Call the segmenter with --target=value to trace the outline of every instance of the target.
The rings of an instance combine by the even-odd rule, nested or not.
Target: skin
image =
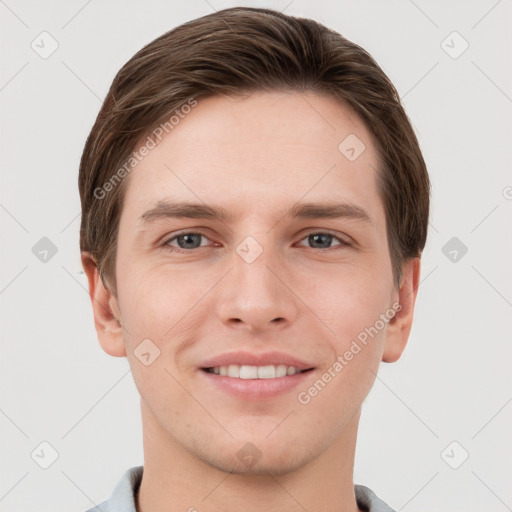
[[[387,240],[385,215],[375,176],[380,163],[370,133],[355,113],[333,99],[311,93],[266,92],[243,99],[216,97],[202,100],[131,173],[121,214],[116,265],[117,298],[101,282],[94,260],[86,252],[81,256],[88,279],[98,338],[103,349],[112,356],[127,357],[140,395],[144,437],[144,472],[137,504],[139,510],[259,511],[358,511],[353,486],[353,465],[361,405],[373,385],[380,361],[395,362],[404,350],[410,332],[420,272],[420,259],[406,261],[400,289],[395,289]],[[260,402],[238,399],[210,384],[198,368],[206,358],[239,349],[260,353],[277,349],[311,363],[315,368],[298,388]],[[402,310],[307,404],[301,404],[296,396],[316,382],[360,334],[398,301]],[[148,224],[140,223],[139,217],[162,199],[222,206],[235,217],[228,223],[217,219],[163,218]],[[371,222],[351,218],[292,219],[284,213],[298,201],[350,203],[366,210]],[[367,148],[355,161],[349,161],[337,148],[349,134],[356,134]],[[248,235],[256,239],[264,252],[250,265],[235,250]],[[160,350],[160,355],[146,367],[133,352],[146,337]],[[236,455],[247,442],[258,448],[262,458],[249,468]],[[185,231],[203,233],[187,245],[172,237]],[[326,231],[337,237],[315,244],[308,235]]]

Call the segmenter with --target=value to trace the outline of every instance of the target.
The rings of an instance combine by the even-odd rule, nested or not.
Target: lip
[[[267,400],[289,391],[296,387],[310,377],[314,369],[314,365],[282,352],[267,352],[259,354],[245,351],[235,351],[222,354],[206,360],[199,368],[199,372],[209,385],[214,386],[222,391],[226,392],[232,396],[246,400],[259,401]],[[278,365],[294,366],[303,373],[268,379],[244,379],[218,375],[204,371],[208,368],[232,365],[230,364],[255,366]]]
[[[205,361],[201,364],[200,369],[210,368],[223,366],[236,365],[262,366],[271,365],[280,365],[293,366],[302,371],[314,368],[314,365],[306,362],[286,353],[276,351],[257,354],[258,353],[243,351],[235,351],[218,355]]]
[[[218,375],[201,370],[199,373],[206,379],[208,384],[214,386],[222,391],[226,392],[233,396],[244,400],[261,401],[267,400],[289,391],[298,386],[311,376],[314,370],[307,371],[283,377],[278,377],[270,379],[244,379]]]

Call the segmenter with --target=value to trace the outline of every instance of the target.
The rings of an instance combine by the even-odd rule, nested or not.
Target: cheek
[[[179,273],[175,273],[171,276],[156,268],[146,268],[138,269],[135,265],[123,275],[123,315],[126,319],[125,341],[127,348],[127,356],[137,388],[150,409],[158,410],[167,417],[177,417],[181,413],[172,405],[186,400],[186,395],[177,382],[181,380],[174,363],[177,355],[188,343],[187,335],[182,331],[193,316],[193,302],[186,297],[190,296],[184,283],[186,279]],[[174,400],[167,400],[170,395]]]
[[[215,301],[224,286],[230,286],[229,279],[222,283],[218,283],[227,270],[223,265],[187,265],[187,270],[162,261],[160,256],[152,263],[146,261],[144,265],[131,261],[120,262],[118,280],[123,314],[127,319],[127,330],[134,334],[131,342],[136,343],[147,337],[154,337],[156,343],[173,335],[177,336],[206,318],[211,318],[216,309]],[[292,263],[282,270],[283,278],[290,290],[282,289],[286,300],[294,301],[298,309],[304,312],[303,320],[297,320],[311,330],[315,330],[338,351],[344,351],[347,344],[366,328],[372,326],[388,306],[384,298],[388,294],[383,273],[371,271],[376,265],[343,262],[339,264],[326,265],[321,262],[304,260],[294,267]]]
[[[346,413],[353,412],[367,395],[374,381],[382,356],[384,336],[387,326],[385,314],[389,311],[389,305],[385,299],[388,289],[371,276],[365,279],[352,273],[352,277],[341,277],[327,281],[310,296],[315,298],[311,308],[323,322],[317,322],[322,332],[318,350],[324,357],[322,365],[302,390],[302,397],[297,396],[298,402],[311,412],[329,416],[329,421],[338,422],[340,428],[347,419]]]
[[[200,280],[196,273],[189,273],[172,269],[167,265],[146,263],[138,266],[136,261],[125,265],[120,265],[119,280],[121,286],[119,291],[123,298],[124,311],[135,327],[139,328],[143,325],[148,325],[154,328],[161,323],[170,323],[178,310],[182,309],[191,291],[196,288],[200,287]]]
[[[311,277],[313,283],[306,292],[307,303],[312,313],[319,319],[318,324],[323,326],[325,333],[329,335],[325,338],[331,341],[331,345],[338,350],[344,350],[350,341],[357,338],[360,333],[373,326],[380,319],[380,315],[386,312],[389,307],[388,299],[391,289],[382,274],[366,271],[364,267],[351,267],[340,267],[327,275]],[[381,325],[379,330],[383,330]]]
[[[182,353],[197,339],[197,326],[201,325],[204,314],[203,299],[209,288],[219,279],[211,272],[207,273],[178,271],[168,265],[158,264],[152,265],[124,267],[125,272],[119,275],[122,279],[122,313],[125,318],[127,353],[137,369],[140,365],[136,358],[137,354],[147,345],[150,351],[159,355],[151,365],[164,371],[164,362],[167,369],[172,372]],[[152,380],[153,374],[143,374]],[[170,378],[163,374],[158,378]],[[146,345],[140,345],[143,341]]]

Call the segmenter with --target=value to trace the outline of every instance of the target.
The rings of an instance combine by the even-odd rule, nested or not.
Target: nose
[[[288,284],[291,280],[289,270],[274,257],[270,258],[269,251],[264,251],[255,261],[249,263],[235,253],[233,260],[234,267],[227,275],[223,282],[220,295],[217,299],[217,311],[221,321],[229,327],[254,332],[262,331],[270,329],[282,329],[293,324],[299,314],[299,307],[298,300]]]

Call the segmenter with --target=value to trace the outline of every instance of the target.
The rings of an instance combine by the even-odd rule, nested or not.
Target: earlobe
[[[404,350],[408,340],[412,325],[415,301],[417,296],[420,272],[420,257],[408,260],[404,265],[402,281],[398,294],[398,301],[400,306],[395,315],[389,322],[386,331],[382,361],[385,362],[396,362],[400,357]]]
[[[95,326],[99,342],[104,351],[110,355],[117,357],[121,357],[126,356],[126,351],[120,318],[120,311],[117,299],[104,284],[99,272],[96,259],[90,253],[84,252],[81,255],[82,265],[87,276],[89,287],[89,294],[93,310]]]

